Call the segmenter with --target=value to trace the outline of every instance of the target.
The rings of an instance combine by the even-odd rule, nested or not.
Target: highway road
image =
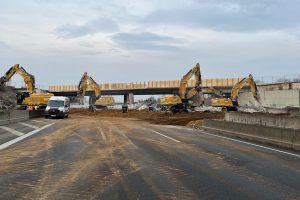
[[[78,116],[70,116],[70,118],[62,120],[40,119],[32,120],[0,127],[0,199],[144,199],[286,199],[300,199],[300,155],[294,152],[278,151],[272,148],[269,149],[219,137],[200,130],[195,130],[181,127],[154,125],[142,121],[131,119]]]

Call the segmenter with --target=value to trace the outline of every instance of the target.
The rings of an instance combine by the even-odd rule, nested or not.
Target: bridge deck
[[[127,91],[127,92],[131,90],[135,91],[140,90],[154,90],[152,91],[161,90],[178,90],[178,89],[180,85],[180,80],[170,80],[168,81],[153,81],[134,83],[115,83],[101,84],[99,85],[102,91],[108,90],[110,91],[115,90],[116,92],[119,91],[123,90]],[[222,79],[204,79],[202,82],[202,86],[204,87],[233,88],[231,87],[242,79],[243,78],[224,78]],[[49,86],[49,91],[52,92],[68,92],[77,91],[77,85],[57,85],[55,86]],[[188,83],[188,87],[193,87],[195,84],[195,80],[189,80]]]

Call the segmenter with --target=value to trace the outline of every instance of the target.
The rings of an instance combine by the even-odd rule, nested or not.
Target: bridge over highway
[[[124,102],[132,102],[135,95],[157,95],[174,94],[178,94],[180,84],[180,80],[168,80],[166,81],[153,81],[134,83],[114,83],[100,84],[101,91],[102,95],[124,95]],[[204,88],[213,87],[220,90],[226,94],[230,93],[232,86],[241,80],[243,78],[222,78],[218,79],[206,79],[202,80],[202,84]],[[54,86],[49,86],[49,92],[56,94],[54,95],[59,95],[73,97],[77,96],[77,85],[56,85]],[[195,80],[188,80],[188,88],[192,88],[195,84]],[[91,88],[89,88],[86,95],[89,96],[94,96],[94,93]]]

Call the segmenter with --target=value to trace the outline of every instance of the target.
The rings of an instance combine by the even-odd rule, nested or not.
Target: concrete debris
[[[200,106],[202,107],[197,107],[196,106],[195,111],[200,112],[222,112],[222,108],[220,107],[205,106]]]
[[[3,112],[5,110],[10,110],[15,108],[16,104],[16,92],[14,88],[13,87],[1,86],[0,87],[0,111]]]
[[[145,105],[142,105],[138,108],[136,109],[140,111],[143,110],[149,110],[149,106],[144,104]]]
[[[71,103],[70,108],[81,109],[88,109],[89,107],[89,105],[87,104],[82,105],[76,104],[72,104]]]
[[[185,126],[187,127],[197,129],[201,129],[203,125],[203,120],[194,120],[196,121],[191,121]]]
[[[144,104],[138,103],[134,104],[129,104],[128,107],[129,110],[148,110],[148,106]],[[108,109],[111,110],[122,110],[122,104],[117,104],[113,106],[108,106]]]
[[[263,107],[257,106],[250,106],[244,105],[246,106],[242,106],[238,108],[238,111],[242,112],[253,113],[261,112],[265,112],[267,110]]]

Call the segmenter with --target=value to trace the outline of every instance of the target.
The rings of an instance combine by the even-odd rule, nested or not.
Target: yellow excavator
[[[78,95],[80,98],[80,104],[83,104],[83,99],[85,95],[88,88],[90,87],[95,93],[95,99],[91,99],[90,104],[91,104],[89,108],[94,111],[96,109],[102,109],[107,108],[107,106],[115,105],[114,104],[115,102],[113,97],[101,97],[101,91],[100,87],[94,79],[87,74],[85,71],[79,83],[78,88]]]
[[[260,104],[260,96],[258,92],[257,86],[252,75],[250,74],[248,77],[244,78],[239,82],[233,86],[231,93],[231,97],[229,98],[216,98],[212,99],[212,106],[215,107],[220,107],[224,108],[228,111],[237,111],[238,107],[238,96],[239,92],[243,87],[248,86],[250,87],[250,90],[254,97],[256,101],[258,101]]]
[[[110,106],[113,106],[115,103],[114,97],[108,96],[103,96],[99,98],[95,103],[96,110],[97,109],[107,109],[109,105]]]
[[[205,94],[210,94],[214,95],[218,97],[223,97],[225,96],[223,92],[219,90],[214,88],[215,87],[208,87],[206,88],[202,88],[202,92]]]
[[[4,76],[0,78],[0,84],[3,85],[7,82],[17,73],[22,77],[26,85],[28,93],[31,94],[33,93],[35,88],[35,80],[34,76],[30,74],[22,67],[21,68],[19,64],[16,64],[10,68],[5,74]]]
[[[162,110],[169,110],[175,113],[178,112],[182,111],[187,112],[189,107],[195,107],[203,104],[204,100],[201,85],[202,82],[201,77],[200,64],[198,63],[197,62],[196,66],[191,69],[187,74],[183,76],[180,82],[179,92],[179,96],[175,95],[166,95],[162,97],[160,103]],[[194,76],[195,78],[195,82],[196,80],[195,86],[187,92],[188,80],[189,80]]]
[[[45,109],[49,100],[51,96],[55,96],[51,93],[44,93],[36,92],[35,89],[35,77],[27,72],[25,69],[18,64],[16,64],[10,68],[5,74],[4,76],[0,78],[0,85],[2,86],[7,82],[17,73],[22,77],[25,83],[29,96],[27,97],[20,95],[24,97],[17,97],[18,101],[18,103],[21,109]]]
[[[80,104],[83,104],[84,97],[86,93],[86,92],[89,87],[94,90],[95,94],[95,99],[91,99],[91,104],[90,108],[94,108],[93,105],[94,105],[94,101],[98,100],[100,98],[101,92],[99,85],[94,80],[92,77],[88,76],[87,72],[84,72],[84,73],[79,83],[78,88],[78,95],[80,98]]]

